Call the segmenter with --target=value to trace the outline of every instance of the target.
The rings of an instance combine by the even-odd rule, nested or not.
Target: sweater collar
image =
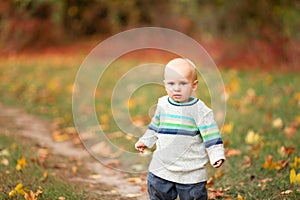
[[[189,101],[185,102],[177,102],[172,99],[169,97],[168,98],[168,102],[173,105],[176,106],[188,106],[193,105],[199,101],[199,100],[198,98],[190,97]]]

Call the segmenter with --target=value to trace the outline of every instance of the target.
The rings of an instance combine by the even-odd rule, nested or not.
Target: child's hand
[[[138,141],[135,145],[135,149],[141,152],[142,153],[144,153],[145,148],[147,148],[147,146],[142,142]]]
[[[224,160],[222,159],[219,160],[213,164],[213,167],[218,168],[223,164]]]

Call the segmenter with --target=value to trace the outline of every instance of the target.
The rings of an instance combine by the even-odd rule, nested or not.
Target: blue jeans
[[[148,191],[150,199],[151,200],[172,200],[176,199],[179,194],[179,196],[180,200],[207,200],[207,199],[206,181],[194,184],[182,184],[169,181],[168,181],[156,176],[150,172],[148,174]]]

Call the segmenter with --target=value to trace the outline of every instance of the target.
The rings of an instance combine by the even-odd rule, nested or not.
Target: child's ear
[[[198,80],[195,80],[192,85],[193,92],[194,91],[197,89],[198,85]]]

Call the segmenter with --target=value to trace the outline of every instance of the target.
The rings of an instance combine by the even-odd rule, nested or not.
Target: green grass
[[[27,192],[31,191],[35,192],[40,189],[43,193],[38,196],[38,199],[57,199],[60,197],[64,197],[67,199],[87,199],[87,193],[85,193],[83,189],[78,188],[75,184],[71,184],[63,181],[65,174],[58,173],[56,168],[54,165],[63,161],[62,159],[54,159],[48,158],[45,164],[49,167],[42,166],[38,161],[39,157],[37,154],[37,147],[32,145],[33,143],[26,140],[27,139],[12,137],[10,132],[10,136],[1,132],[0,135],[0,162],[1,160],[0,169],[0,199],[24,199],[23,195],[17,193],[11,198],[9,198],[9,194],[20,182],[23,186],[23,189]],[[26,159],[26,166],[22,167],[21,170],[16,170],[17,161],[23,157]],[[47,176],[43,175],[47,172]]]
[[[223,138],[227,148],[240,150],[242,155],[230,156],[222,168],[223,175],[215,179],[212,187],[217,189],[221,187],[229,189],[223,192],[234,199],[239,195],[248,199],[299,199],[300,195],[299,189],[289,181],[289,174],[291,167],[288,165],[280,170],[262,168],[267,157],[271,155],[274,161],[287,160],[288,157],[279,153],[279,149],[283,146],[288,147],[295,147],[296,151],[290,156],[291,162],[295,156],[300,157],[299,145],[300,141],[299,123],[300,95],[300,76],[296,73],[288,73],[251,71],[222,70],[221,73],[229,95],[227,102],[226,124],[233,123],[233,128],[231,132],[223,133]],[[74,59],[65,60],[61,58],[54,59],[44,58],[29,61],[25,59],[14,62],[7,60],[1,61],[0,72],[0,101],[8,104],[25,108],[28,112],[47,117],[53,120],[59,118],[62,122],[62,126],[73,126],[71,103],[72,89],[75,76],[82,60],[75,55]],[[121,76],[138,63],[133,61],[116,63],[105,72],[105,76],[100,80],[96,95],[96,109],[99,120],[108,134],[119,130],[114,121],[111,111],[111,101],[112,89]],[[136,90],[131,97],[130,110],[131,116],[146,125],[150,120],[148,113],[149,108],[156,103],[158,97],[165,94],[163,87],[155,85],[149,85]],[[133,145],[137,138],[124,138],[117,138],[113,141],[117,146],[121,146],[128,151],[133,151]],[[247,143],[245,139],[251,129],[261,137],[257,145]],[[209,98],[205,85],[201,84],[197,93],[210,105]],[[287,135],[285,129],[294,125],[297,129],[289,138]],[[278,118],[282,119],[283,125],[280,129],[272,125],[273,121]],[[251,165],[245,169],[245,156],[251,160]],[[286,195],[280,195],[280,192],[292,189],[293,193]],[[209,175],[213,177],[215,170],[209,167]],[[123,102],[125,107],[127,106],[127,102]],[[296,169],[299,174],[300,169]]]

